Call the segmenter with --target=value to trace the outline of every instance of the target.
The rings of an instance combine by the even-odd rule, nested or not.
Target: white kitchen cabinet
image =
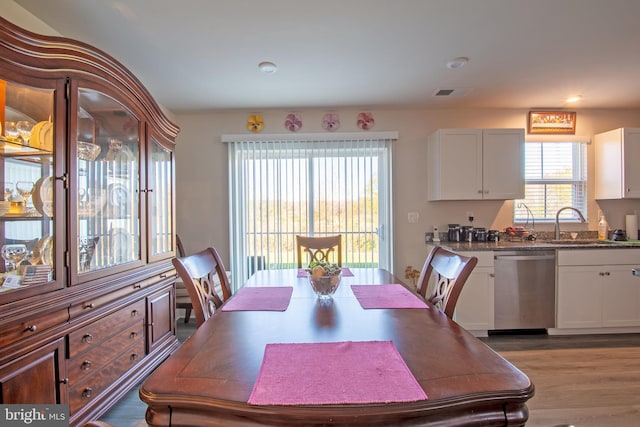
[[[466,329],[472,331],[481,331],[485,332],[494,328],[494,276],[493,251],[480,251],[478,252],[464,252],[464,256],[474,256],[478,257],[478,263],[467,280],[459,297],[454,315],[454,320]]]
[[[595,159],[595,199],[631,199],[640,198],[640,169],[637,164],[640,154],[640,128],[621,128],[595,135],[594,141]]]
[[[557,325],[558,329],[567,328],[640,327],[640,281],[630,273],[640,259],[640,250],[632,249],[605,249],[601,250],[558,250],[557,283]]]
[[[429,136],[428,145],[429,200],[498,200],[524,198],[524,129],[440,129]]]

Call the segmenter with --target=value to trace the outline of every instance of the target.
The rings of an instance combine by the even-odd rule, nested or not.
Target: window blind
[[[544,142],[526,141],[525,146],[525,198],[514,203],[514,222],[519,223],[524,223],[531,220],[526,207],[530,209],[536,222],[554,221],[557,210],[565,206],[572,206],[578,209],[587,217],[587,185],[586,141],[572,142],[567,140],[558,142]],[[579,221],[579,217],[574,211],[564,210],[559,217],[565,221]]]
[[[224,136],[223,141],[229,144],[230,222],[231,269],[235,286],[242,284],[256,269],[271,268],[291,268],[297,266],[295,235],[327,236],[339,234],[343,236],[343,265],[352,267],[367,266],[391,268],[391,164],[392,142],[398,137],[393,133],[380,133],[372,136],[341,134],[295,135],[266,135]]]

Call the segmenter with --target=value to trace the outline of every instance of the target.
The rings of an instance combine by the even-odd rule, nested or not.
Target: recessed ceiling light
[[[447,62],[446,66],[450,69],[456,69],[461,68],[470,60],[466,57],[459,57]]]
[[[261,71],[266,74],[271,74],[276,72],[277,68],[275,64],[271,62],[267,61],[265,61],[260,63],[259,62],[258,66]]]
[[[569,103],[573,103],[581,100],[582,98],[581,94],[576,96],[573,96],[566,99],[566,102]]]

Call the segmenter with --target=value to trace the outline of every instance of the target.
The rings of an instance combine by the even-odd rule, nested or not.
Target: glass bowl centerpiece
[[[330,299],[337,289],[341,281],[342,273],[341,267],[336,264],[333,264],[321,261],[312,261],[307,269],[309,274],[308,277],[310,284],[317,296],[321,299]]]

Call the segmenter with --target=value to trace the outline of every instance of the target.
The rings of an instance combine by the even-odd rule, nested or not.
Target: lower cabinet
[[[640,250],[632,249],[607,249],[603,250],[558,250],[557,285],[557,325],[558,329],[569,328],[640,327],[640,278],[632,276],[632,269],[637,267],[640,256]]]
[[[476,252],[464,252],[464,256],[476,256],[478,259],[478,263],[470,275],[463,289],[456,305],[454,320],[466,329],[472,331],[487,331],[494,328],[494,266],[493,251],[480,251]]]
[[[97,283],[90,292],[78,292],[68,297],[51,293],[48,298],[55,303],[47,310],[41,309],[12,322],[6,322],[0,317],[0,329],[8,333],[0,335],[0,404],[69,404],[71,426],[80,426],[88,421],[97,419],[139,382],[180,345],[175,335],[175,270],[170,269],[151,276],[141,275],[140,279],[119,277],[105,284]],[[63,293],[76,291],[72,289],[58,292]]]
[[[67,403],[67,380],[65,372],[65,351],[64,339],[60,338],[44,346],[19,357],[5,364],[0,366],[0,389],[1,403],[20,404],[62,404]]]

